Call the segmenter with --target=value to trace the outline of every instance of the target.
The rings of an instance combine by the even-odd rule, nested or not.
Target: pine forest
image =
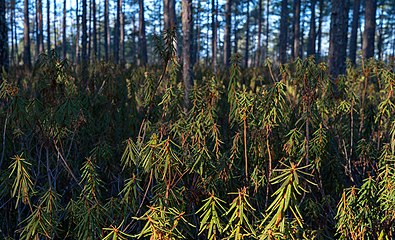
[[[204,240],[309,239],[395,240],[395,0],[4,0],[0,0],[0,240],[42,240],[55,239],[108,240],[144,239],[157,240],[190,239]]]

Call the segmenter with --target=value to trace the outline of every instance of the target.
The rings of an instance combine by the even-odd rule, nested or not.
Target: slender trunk
[[[87,88],[89,83],[88,78],[88,71],[87,67],[88,63],[87,46],[87,33],[88,35],[87,28],[87,0],[82,0],[82,36],[81,40],[82,46],[81,45],[82,69],[82,76],[84,80],[85,88]]]
[[[374,57],[375,31],[376,33],[376,16],[377,0],[366,0],[365,3],[365,27],[363,35],[363,44],[362,48],[363,56],[366,59]]]
[[[267,0],[266,5],[266,36],[265,49],[264,54],[264,58],[267,58],[268,55],[269,43],[270,23],[269,25],[270,9],[270,0]]]
[[[42,0],[38,0],[37,3],[37,44],[36,42],[37,46],[38,53],[42,53],[44,51],[43,40],[43,22],[42,5]]]
[[[63,3],[63,30],[62,35],[63,33],[62,40],[62,46],[63,58],[66,58],[67,56],[67,40],[66,35],[67,37],[66,28],[67,25],[66,21],[67,13],[66,4],[66,0],[64,0]]]
[[[377,52],[379,61],[380,60],[383,60],[383,49],[384,31],[383,27],[384,21],[383,23],[384,19],[383,13],[381,10],[380,18],[379,16],[380,20],[378,32],[377,47],[378,52]]]
[[[191,58],[191,54],[192,32],[193,26],[192,13],[192,0],[182,0],[182,20],[183,42],[183,72],[184,94],[184,107],[186,112],[189,107],[190,103],[189,98],[189,93],[193,87],[192,69]]]
[[[119,62],[119,51],[120,35],[120,31],[121,5],[121,0],[117,0],[116,15],[116,19],[114,29],[114,49],[113,47],[114,53],[114,61],[117,65]]]
[[[294,0],[294,29],[293,50],[293,59],[300,57],[300,0]]]
[[[88,21],[87,25],[88,24],[87,43],[87,59],[89,59],[89,62],[92,58],[92,24],[92,0],[90,0],[89,3],[89,12]]]
[[[218,10],[217,6],[219,5],[214,2],[219,0],[213,0],[211,1],[212,5],[212,46],[212,66],[214,71],[216,71],[217,67],[217,27],[218,25],[217,20]]]
[[[125,61],[125,56],[124,39],[124,17],[123,4],[122,0],[120,0],[120,10],[121,8],[120,17],[120,21],[119,30],[120,36],[119,43],[120,59],[120,63],[123,65]]]
[[[356,63],[357,40],[357,36],[359,23],[359,17],[360,5],[360,0],[354,0],[353,7],[353,15],[351,31],[350,39],[349,44],[349,58],[351,62],[355,65]]]
[[[169,0],[164,0],[163,3],[164,8],[163,10],[163,14],[164,28],[165,30],[169,29],[170,26],[169,21]]]
[[[145,28],[144,7],[144,0],[139,0],[139,43],[140,49],[139,47],[140,53],[140,64],[141,66],[145,66],[147,64],[148,60],[147,51],[146,32]]]
[[[80,61],[79,44],[80,31],[79,14],[79,0],[77,0],[76,3],[76,19],[77,19],[76,23],[77,27],[76,32],[77,30],[76,37],[75,45],[76,49],[75,51],[76,53],[76,63],[78,64]]]
[[[109,47],[110,41],[109,24],[109,0],[105,0],[104,13],[104,36],[105,42],[104,46],[105,54],[105,60],[108,61],[109,61],[109,51],[110,45]]]
[[[287,35],[288,29],[287,25],[288,11],[288,4],[287,0],[283,0],[281,1],[280,26],[279,47],[279,59],[280,63],[284,64],[286,62],[287,58]]]
[[[54,43],[54,47],[55,51],[57,47],[57,30],[56,23],[57,13],[56,8],[57,8],[56,4],[56,0],[54,0],[53,4],[54,4],[53,22],[53,27]]]
[[[263,12],[262,5],[262,0],[258,0],[258,28],[257,45],[257,49],[256,53],[255,66],[260,66],[261,62],[261,55],[262,51],[261,47],[262,43],[261,45],[262,25],[262,10]]]
[[[228,67],[230,63],[231,49],[231,41],[230,43],[231,35],[231,4],[232,4],[231,0],[226,0],[225,13],[225,20],[226,22],[224,36],[224,64],[227,68]]]
[[[3,69],[7,70],[9,65],[8,54],[8,34],[6,16],[6,11],[5,0],[0,0],[0,80],[2,79],[2,75]]]
[[[31,58],[30,41],[30,37],[29,33],[30,33],[29,13],[29,2],[28,0],[24,0],[24,62],[25,68],[30,69],[31,69]],[[4,12],[5,10],[5,5],[3,5],[4,7]]]
[[[14,58],[15,54],[14,41],[14,31],[15,31],[14,27],[15,9],[14,11],[15,6],[15,2],[13,1],[11,1],[11,11],[10,16],[11,34],[11,64],[13,65],[15,64],[15,60]],[[1,15],[2,13],[0,14],[0,18],[2,18],[3,20],[3,15]],[[5,12],[4,14],[4,21],[5,23]],[[3,4],[2,4],[2,6],[6,6]],[[0,41],[3,42],[5,41]],[[0,0],[2,1],[4,0]],[[1,2],[3,3],[5,2]]]
[[[50,31],[51,27],[50,10],[50,0],[47,0],[47,50],[49,51],[51,48],[51,41],[50,34],[51,36]]]
[[[234,14],[233,13],[234,21],[232,22],[236,23],[232,26],[234,27],[233,30],[234,37],[233,54],[237,54],[238,52],[238,40],[239,42],[238,33],[238,24],[239,24],[237,20],[237,15],[236,10]]]
[[[323,10],[324,4],[324,0],[319,0],[319,17],[318,22],[319,20],[318,27],[318,31],[317,36],[318,34],[317,53],[317,59],[319,59],[321,58],[321,54],[322,36],[322,32],[323,14],[324,14]]]
[[[247,7],[246,12],[247,10],[246,29],[246,41],[244,61],[245,61],[244,64],[245,67],[248,67],[249,55],[249,45],[250,27],[250,10],[249,6],[250,4],[248,0],[247,2]]]
[[[316,32],[315,13],[315,8],[316,0],[313,0],[309,3],[311,3],[310,7],[311,11],[310,26],[307,47],[307,56],[314,55],[315,55],[316,51],[315,46]]]
[[[348,10],[346,5],[346,1],[342,0],[332,0],[331,25],[330,36],[329,57],[329,71],[332,76],[336,77],[340,74],[344,74],[346,69],[345,61],[346,61],[347,36],[348,22]]]
[[[176,0],[169,0],[169,22],[170,20],[169,24],[171,25],[168,25],[172,28],[176,27],[176,15],[175,6]]]
[[[96,2],[97,1],[93,0],[92,4],[93,24],[93,57],[96,58],[97,58],[98,54],[97,34],[97,23],[96,6]]]

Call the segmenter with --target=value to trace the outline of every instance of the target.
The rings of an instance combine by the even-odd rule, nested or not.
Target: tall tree
[[[182,21],[183,43],[183,72],[184,94],[184,104],[185,109],[189,109],[189,93],[193,86],[192,69],[191,59],[192,35],[192,26],[193,22],[192,17],[192,0],[182,0]]]
[[[318,27],[318,31],[317,36],[318,40],[317,47],[317,54],[316,54],[318,59],[321,58],[321,53],[322,35],[322,27],[324,11],[324,0],[319,0],[319,12]]]
[[[340,74],[345,73],[346,67],[345,63],[346,59],[347,38],[348,20],[348,11],[346,1],[342,0],[332,0],[331,20],[330,31],[329,59],[329,71],[332,76],[336,77]]]
[[[51,23],[50,10],[50,0],[47,0],[47,50],[49,51],[51,48],[51,25],[50,21]]]
[[[363,36],[363,44],[362,48],[363,52],[363,57],[366,59],[373,57],[374,57],[375,32],[376,30],[376,16],[377,0],[366,0],[365,3],[365,26]]]
[[[57,28],[56,24],[57,14],[57,6],[56,4],[57,0],[54,0],[53,2],[54,6],[53,19],[53,32],[54,38],[53,36],[54,42],[53,40],[54,44],[54,48],[56,51],[57,47]]]
[[[139,0],[139,39],[140,61],[140,65],[142,66],[146,65],[148,61],[147,50],[146,31],[145,26],[145,22],[144,11],[145,13],[144,6],[144,0]]]
[[[63,24],[62,41],[62,52],[63,58],[66,58],[67,56],[67,31],[66,33],[67,27],[66,29],[67,23],[66,21],[67,17],[67,9],[66,0],[63,0]]]
[[[269,20],[270,16],[270,7],[269,9],[270,4],[270,0],[267,0],[266,3],[266,21],[265,19],[266,27],[266,33],[265,46],[264,57],[265,59],[268,55],[269,38],[270,28]]]
[[[164,28],[167,29],[171,28],[176,26],[176,22],[175,5],[175,0],[164,0]]]
[[[89,83],[88,80],[88,72],[87,68],[88,62],[87,43],[87,37],[88,39],[87,33],[88,35],[87,28],[87,0],[82,0],[82,28],[81,49],[82,69],[82,76],[84,77],[85,81],[85,88],[87,88]]]
[[[353,15],[351,26],[351,32],[349,44],[349,58],[351,62],[355,65],[356,63],[357,42],[357,38],[359,23],[360,5],[360,0],[354,0],[353,5]]]
[[[279,45],[279,59],[280,63],[285,63],[287,59],[287,54],[286,56],[287,50],[287,43],[288,23],[287,25],[288,19],[288,1],[286,0],[281,0],[281,5],[280,22],[280,26]]]
[[[249,45],[250,27],[250,2],[251,1],[247,0],[246,15],[246,36],[245,34],[246,40],[245,51],[244,62],[244,66],[247,67],[248,67],[249,55]]]
[[[104,36],[105,42],[104,46],[105,50],[105,60],[108,61],[109,59],[110,38],[109,23],[109,0],[105,0],[104,9],[104,32],[105,38]]]
[[[231,36],[231,7],[232,1],[230,0],[226,0],[225,11],[225,23],[226,21],[224,36],[224,64],[225,66],[229,66],[230,62],[231,50],[231,40],[230,42]]]
[[[262,10],[263,12],[262,1],[264,0],[258,0],[258,15],[257,13],[258,21],[258,29],[257,44],[256,59],[255,64],[256,66],[260,66],[261,62],[261,58],[262,50],[261,48],[262,44],[261,40],[262,41],[261,37],[262,33]]]
[[[76,11],[75,9],[76,17],[76,23],[77,27],[76,30],[75,45],[76,51],[75,49],[76,55],[76,62],[79,63],[80,61],[80,51],[79,47],[80,29],[80,24],[79,7],[79,0],[77,0],[76,3]]]
[[[42,0],[37,0],[36,11],[37,22],[36,39],[36,49],[37,53],[41,53],[44,51],[43,40],[43,21],[42,4]]]
[[[315,10],[316,0],[311,0],[310,3],[310,9],[311,13],[310,20],[310,25],[308,38],[307,49],[307,54],[308,56],[313,55],[315,55],[316,51],[315,47],[316,39],[316,27]]]
[[[6,11],[5,0],[0,0],[0,81],[2,77],[2,73],[3,69],[7,70],[9,65],[8,60],[8,34],[6,18]]]
[[[122,0],[119,0],[120,13],[119,30],[119,47],[120,61],[123,65],[124,64],[125,58],[124,38],[124,29],[125,31],[124,25],[125,27],[124,20],[123,2]]]
[[[294,38],[293,45],[293,59],[295,59],[298,57],[300,57],[300,9],[301,5],[300,0],[294,0],[294,15],[293,34]]]
[[[92,1],[92,6],[93,24],[93,34],[92,32],[93,38],[93,55],[95,59],[98,55],[98,51],[97,36],[97,15],[96,10],[97,12],[96,5],[96,0]]]
[[[121,7],[121,0],[117,0],[116,13],[116,19],[114,29],[114,48],[113,46],[114,53],[113,51],[114,57],[114,62],[117,63],[119,62],[119,52],[120,34],[120,29]]]
[[[27,69],[30,69],[31,67],[31,58],[30,39],[30,31],[29,12],[29,2],[28,0],[24,0],[24,59],[24,64]],[[4,7],[5,9],[5,5],[3,5]]]
[[[218,3],[216,3],[216,0],[211,0],[211,4],[212,4],[211,8],[212,14],[212,22],[211,20],[212,28],[212,66],[214,70],[215,71],[216,71],[217,65],[217,30],[218,24],[217,20],[218,10],[217,5],[218,7]]]

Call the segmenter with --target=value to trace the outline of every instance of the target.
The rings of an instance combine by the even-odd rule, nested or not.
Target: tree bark
[[[104,46],[105,54],[105,60],[108,61],[109,61],[109,51],[110,45],[109,47],[110,41],[109,24],[109,0],[105,0],[104,21],[104,28],[105,42]]]
[[[250,5],[249,1],[247,1],[247,5],[246,12],[247,10],[246,23],[246,43],[245,47],[244,66],[247,67],[248,67],[249,55],[249,45],[250,27]]]
[[[270,28],[269,20],[270,12],[270,7],[269,9],[270,4],[270,0],[267,0],[266,5],[266,33],[265,46],[264,57],[265,59],[268,55],[269,38]]]
[[[6,18],[6,13],[5,0],[0,0],[0,80],[2,80],[2,75],[3,69],[7,71],[8,69],[9,64],[8,57],[8,34]]]
[[[79,0],[77,0],[76,3],[76,26],[77,24],[75,43],[76,51],[75,49],[76,55],[76,63],[78,64],[80,61],[80,50],[79,45],[80,32],[79,11]]]
[[[139,40],[140,60],[140,64],[141,66],[145,66],[146,65],[148,61],[147,50],[146,31],[145,27],[144,8],[144,0],[139,0]]]
[[[54,6],[53,19],[53,27],[54,43],[54,48],[56,52],[57,46],[57,30],[56,23],[57,13],[56,8],[57,10],[56,1],[56,0],[53,1]]]
[[[294,22],[293,26],[294,26],[293,30],[294,35],[293,48],[293,59],[300,57],[300,3],[301,5],[300,0],[294,0]]]
[[[65,59],[67,56],[67,35],[66,28],[67,24],[66,23],[67,15],[66,0],[64,0],[63,3],[63,30],[62,35],[63,33],[62,40],[62,46],[63,58]]]
[[[124,26],[125,26],[124,22],[125,16],[123,10],[123,4],[122,0],[120,0],[120,18],[119,33],[120,33],[119,46],[120,62],[123,66],[125,62],[125,57],[124,36],[124,30],[125,30]]]
[[[353,15],[351,28],[351,32],[349,44],[349,58],[351,62],[355,65],[356,63],[357,40],[358,29],[359,25],[359,17],[360,5],[360,0],[354,0],[353,7]]]
[[[344,74],[346,70],[346,63],[345,65],[346,57],[347,40],[348,18],[348,11],[346,1],[342,0],[332,0],[331,21],[330,39],[329,54],[329,71],[332,76],[336,77],[340,74]]]
[[[321,57],[321,52],[322,36],[322,32],[323,14],[324,14],[323,10],[324,4],[324,0],[319,0],[319,16],[318,31],[317,36],[318,34],[317,53],[317,59],[320,59]]]
[[[29,13],[29,2],[28,0],[24,0],[24,62],[25,68],[30,69],[31,69],[31,58],[30,41],[30,37],[29,33],[30,33]],[[6,7],[3,4],[4,8]]]
[[[43,23],[42,4],[42,0],[37,0],[36,12],[37,20],[37,28],[36,37],[37,35],[36,43],[37,53],[39,54],[43,52],[44,51],[43,40]]]
[[[262,33],[262,10],[263,12],[262,4],[262,0],[258,0],[258,28],[257,45],[257,49],[256,53],[255,66],[259,66],[261,65],[261,61],[262,49],[261,50],[262,44],[261,40],[262,41],[261,37]]]
[[[226,0],[225,11],[225,23],[226,21],[224,36],[224,64],[227,68],[228,67],[230,63],[231,49],[231,40],[230,42],[231,36],[231,4],[232,4],[231,0]]]
[[[86,87],[88,87],[88,75],[87,66],[88,62],[87,45],[87,0],[82,0],[82,34],[81,43],[82,43],[81,47],[82,67],[82,75],[85,80]]]
[[[315,10],[316,0],[311,0],[310,3],[311,4],[310,7],[311,13],[310,24],[308,40],[307,51],[307,56],[314,55],[315,55],[316,51],[315,47],[316,39],[316,31],[315,14]]]
[[[280,26],[279,45],[279,59],[280,63],[284,64],[287,60],[287,38],[288,26],[287,22],[288,14],[288,2],[287,0],[283,0],[281,1]]]
[[[192,17],[192,0],[182,0],[182,21],[183,43],[183,72],[184,94],[184,106],[185,110],[189,109],[190,102],[189,99],[189,93],[193,87],[192,69],[191,58],[192,32],[193,27],[192,26],[193,22]]]
[[[47,0],[47,50],[49,51],[51,48],[51,25],[50,21],[51,23],[50,14],[50,0]]]
[[[165,30],[172,28],[176,26],[176,22],[175,5],[175,0],[164,0],[164,26]]]
[[[96,5],[96,1],[94,0],[92,3],[93,21],[93,34],[92,32],[93,38],[93,57],[96,58],[97,58],[98,54],[97,34],[97,24]]]
[[[217,65],[217,29],[218,23],[217,24],[218,7],[217,9],[218,4],[216,4],[215,0],[213,0],[211,1],[212,5],[212,34],[212,64],[213,70],[216,71]]]
[[[363,36],[363,44],[362,48],[363,52],[363,57],[366,59],[374,57],[375,32],[376,30],[376,16],[377,0],[366,0],[365,3],[365,26]]]
[[[121,0],[117,0],[116,14],[116,18],[114,32],[114,46],[113,50],[114,50],[114,61],[117,65],[119,62],[119,52],[120,34],[120,27],[121,9]]]

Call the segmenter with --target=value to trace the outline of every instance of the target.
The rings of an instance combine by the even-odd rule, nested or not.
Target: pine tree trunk
[[[110,36],[109,29],[109,0],[105,0],[104,21],[104,35],[105,42],[104,46],[105,54],[105,60],[108,61],[109,61]]]
[[[121,5],[121,0],[117,0],[116,15],[116,19],[114,29],[114,49],[113,47],[114,53],[114,61],[117,65],[119,62],[119,51],[120,35],[120,31]]]
[[[282,64],[286,62],[287,60],[287,54],[286,56],[287,50],[287,40],[288,26],[287,22],[288,14],[288,4],[287,0],[283,0],[281,1],[280,26],[279,47],[279,60]]]
[[[120,0],[120,18],[119,33],[120,33],[119,46],[120,62],[123,66],[125,62],[125,56],[124,39],[124,25],[125,27],[124,21],[125,17],[124,19],[123,5],[122,0]]]
[[[216,0],[212,0],[212,27],[211,25],[212,29],[212,64],[213,70],[216,71],[217,67],[217,30],[218,22],[217,24],[218,7],[217,9],[218,4],[216,4]]]
[[[182,21],[183,43],[183,72],[184,94],[184,106],[185,110],[189,109],[190,102],[189,99],[189,93],[193,87],[192,69],[191,58],[192,32],[193,26],[192,28],[193,23],[192,16],[192,0],[182,0]]]
[[[293,27],[294,25],[293,32],[294,36],[293,43],[293,59],[300,57],[300,0],[294,0],[294,22]]]
[[[76,3],[76,23],[77,27],[76,32],[77,30],[76,35],[75,45],[76,49],[75,51],[76,53],[76,63],[78,64],[80,61],[80,50],[79,46],[80,30],[79,13],[79,0],[77,0]]]
[[[374,57],[375,32],[376,30],[376,16],[377,0],[366,0],[365,3],[365,27],[363,35],[363,44],[362,48],[363,52],[363,57],[366,59]]]
[[[246,12],[247,10],[246,25],[246,43],[245,48],[244,65],[246,67],[248,67],[249,55],[249,45],[250,27],[250,9],[249,5],[250,5],[249,1],[247,1],[247,5]]]
[[[315,47],[316,39],[316,31],[315,14],[315,10],[316,0],[312,0],[311,2],[310,0],[310,8],[311,12],[310,19],[310,24],[308,40],[307,47],[307,56],[314,55],[315,55],[316,51]]]
[[[351,28],[351,32],[349,44],[349,58],[351,62],[355,65],[356,63],[357,40],[357,36],[359,24],[359,17],[360,5],[360,0],[354,0],[353,7],[353,16]]]
[[[57,30],[56,23],[57,13],[56,8],[57,8],[56,4],[56,0],[54,0],[53,4],[54,4],[53,22],[53,26],[54,42],[54,48],[56,52],[57,46]]]
[[[81,43],[82,43],[81,47],[82,67],[82,75],[85,80],[85,87],[88,87],[88,75],[87,66],[88,62],[87,45],[87,33],[88,35],[87,28],[87,0],[82,0],[82,34]]]
[[[318,37],[317,50],[317,59],[319,59],[321,58],[321,54],[322,36],[322,32],[323,14],[324,14],[323,9],[324,0],[319,0],[319,21],[317,37]]]
[[[5,0],[0,0],[0,80],[2,79],[2,75],[3,69],[7,70],[9,65],[8,60],[8,34],[6,18],[6,13]]]
[[[49,51],[51,48],[51,26],[50,9],[50,0],[47,0],[47,50]]]
[[[97,34],[97,24],[96,5],[96,1],[94,0],[92,4],[93,24],[93,54],[94,58],[97,58],[98,54]]]
[[[145,27],[144,8],[144,0],[139,0],[139,43],[140,49],[139,47],[140,53],[140,64],[141,66],[145,66],[146,65],[148,61],[147,50],[146,31]]]
[[[232,4],[231,0],[226,0],[225,11],[225,23],[226,21],[224,36],[224,64],[227,68],[228,67],[230,63],[231,49],[231,40],[230,42],[231,36],[231,4]]]
[[[29,2],[28,0],[24,0],[24,62],[25,68],[30,69],[31,69],[31,58],[30,41],[30,37],[29,33],[30,33],[29,13]],[[5,5],[3,5],[4,7],[4,12],[5,10]]]
[[[332,0],[331,23],[330,37],[329,56],[329,71],[332,76],[336,77],[340,74],[344,74],[346,70],[346,63],[345,65],[346,58],[347,40],[348,18],[348,12],[345,0]]]
[[[270,7],[269,9],[270,4],[270,0],[267,0],[266,5],[266,36],[264,56],[264,58],[265,60],[268,55],[269,38],[270,28],[269,20],[270,14]]]
[[[15,63],[15,50],[16,48],[14,46],[14,33],[16,30],[14,26],[15,26],[15,2],[11,2],[11,11],[10,16],[11,34],[11,54],[10,52],[11,58],[11,64],[14,65]],[[0,15],[1,18],[3,16],[1,15]],[[4,1],[2,0],[0,0],[0,1]],[[2,6],[4,6],[3,4]]]
[[[38,0],[37,3],[36,9],[37,19],[37,37],[36,42],[37,40],[36,46],[37,44],[37,49],[38,53],[42,53],[44,51],[43,40],[43,23],[42,4],[42,0]]]
[[[63,3],[63,24],[62,41],[62,46],[63,58],[65,59],[67,56],[67,35],[66,28],[67,24],[66,23],[67,15],[66,0],[64,0]]]
[[[257,49],[256,53],[255,66],[260,66],[261,64],[261,60],[262,48],[261,50],[262,45],[261,41],[262,41],[261,37],[262,35],[262,10],[263,12],[262,5],[262,0],[258,0],[258,28],[257,45]]]

